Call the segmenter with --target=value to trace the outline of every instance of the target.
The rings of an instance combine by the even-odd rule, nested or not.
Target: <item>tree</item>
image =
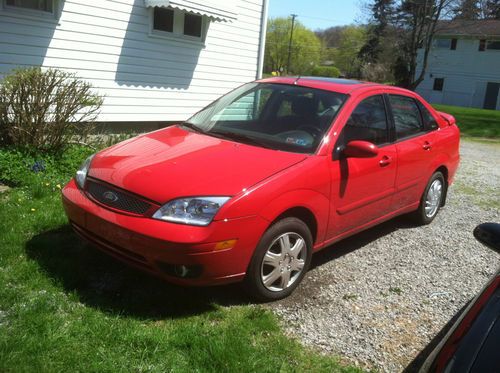
[[[347,26],[334,26],[323,30],[319,30],[315,32],[318,37],[324,42],[327,48],[335,48],[339,47],[342,39],[342,33]]]
[[[362,79],[371,81],[386,82],[395,80],[391,67],[394,62],[394,56],[398,53],[395,48],[396,30],[393,26],[395,0],[372,0],[367,4],[366,8],[370,13],[370,20],[367,32],[367,40],[361,49],[358,56],[361,62],[361,66],[360,70]]]
[[[481,15],[480,1],[476,0],[460,0],[458,4],[451,10],[453,14],[455,19],[459,19],[472,20],[479,19]]]
[[[368,39],[361,49],[359,55],[363,62],[370,63],[374,63],[378,62],[379,56],[382,52],[383,48],[383,40],[386,35],[387,28],[389,27],[390,19],[393,12],[394,0],[374,0],[371,6],[372,18],[371,23],[368,29]]]
[[[335,58],[336,51],[340,47],[343,37],[343,31],[349,26],[333,26],[335,27],[330,27],[324,30],[317,30],[315,33],[320,39],[322,43],[322,63],[332,64]]]
[[[360,73],[361,62],[358,56],[361,49],[366,41],[366,28],[361,26],[349,26],[344,28],[341,35],[340,45],[336,48],[332,50],[333,63],[346,75],[350,77],[359,77]]]
[[[414,90],[423,80],[426,72],[429,54],[438,21],[446,17],[456,2],[455,0],[402,0],[397,9],[397,21],[396,25],[400,31],[401,38],[399,47],[401,51],[395,64],[394,69],[397,73],[398,83],[410,89]],[[421,69],[418,75],[416,75],[418,50],[422,48],[422,58],[419,62]]]
[[[322,46],[319,38],[312,31],[308,29],[299,22],[295,21],[292,40],[291,56],[289,70],[292,73],[300,75],[310,74],[313,68],[318,65],[321,59]],[[268,20],[268,25],[266,37],[265,64],[265,72],[280,71],[287,71],[288,46],[291,32],[291,20],[286,18],[276,18]]]
[[[500,0],[488,0],[485,2],[484,9],[484,13],[485,18],[490,19],[500,20]]]

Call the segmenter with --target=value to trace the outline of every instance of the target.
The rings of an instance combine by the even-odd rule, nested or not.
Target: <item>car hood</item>
[[[272,175],[305,159],[307,155],[273,150],[225,140],[185,130],[176,125],[165,129],[140,136],[118,144],[99,153],[93,158],[89,172],[89,176],[109,183],[157,202],[164,203],[174,198],[192,196],[232,196]]]

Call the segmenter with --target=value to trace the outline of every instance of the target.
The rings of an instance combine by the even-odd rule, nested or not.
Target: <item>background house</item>
[[[16,67],[37,66],[60,68],[74,73],[93,84],[105,98],[99,122],[147,122],[154,125],[185,119],[221,95],[238,86],[261,76],[262,69],[268,0],[67,0],[0,0],[0,77]]]
[[[500,20],[454,20],[440,22],[430,51],[427,70],[424,81],[417,88],[417,92],[430,102],[435,103],[471,107],[500,110]],[[420,50],[418,76],[422,61],[422,50]]]

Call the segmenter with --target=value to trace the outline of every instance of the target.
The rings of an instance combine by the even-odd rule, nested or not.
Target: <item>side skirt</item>
[[[316,252],[330,245],[343,239],[365,230],[381,223],[389,220],[397,216],[405,214],[416,210],[419,205],[419,201],[410,205],[392,212],[372,221],[365,224],[361,226],[342,233],[327,240],[316,244],[313,249],[313,252]]]

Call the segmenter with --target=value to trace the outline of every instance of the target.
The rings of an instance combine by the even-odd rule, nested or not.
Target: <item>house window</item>
[[[202,29],[202,18],[201,16],[188,13],[187,12],[184,16],[184,35],[192,36],[197,37],[201,37]]]
[[[173,32],[174,20],[174,10],[166,8],[161,8],[155,7],[154,12],[153,29],[168,32]]]
[[[41,11],[52,13],[53,11],[53,0],[6,0],[5,4],[8,6],[32,10]]]
[[[500,50],[500,40],[496,40],[494,41],[488,41],[486,47],[486,49],[491,50]]]
[[[481,39],[479,42],[479,49],[477,50],[481,51],[485,51],[486,44],[486,40],[485,39]]]
[[[434,40],[434,47],[440,49],[450,49],[452,43],[452,39],[446,39],[440,38]]]
[[[443,90],[444,82],[444,78],[435,78],[434,81],[433,90],[436,91],[441,91]]]
[[[173,8],[155,7],[152,11],[152,27],[151,34],[157,36],[162,36],[168,38],[177,38],[197,42],[203,41],[208,23],[203,16],[187,12],[179,9]]]
[[[455,39],[451,39],[451,44],[450,49],[452,50],[456,50],[457,46],[457,39],[453,38]]]

